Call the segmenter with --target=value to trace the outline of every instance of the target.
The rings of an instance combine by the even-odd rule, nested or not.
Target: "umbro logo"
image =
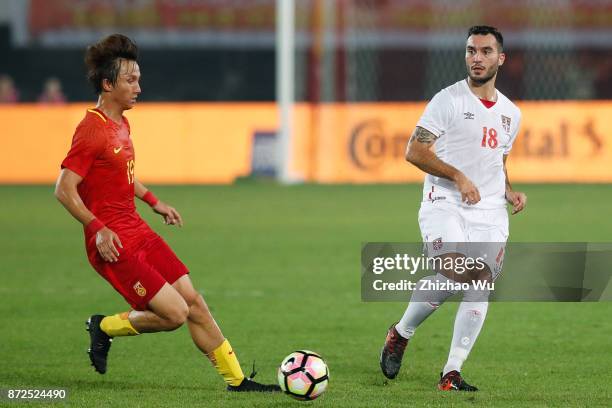
[[[473,120],[475,115],[473,113],[469,112],[465,112],[464,115],[464,119],[466,119]]]

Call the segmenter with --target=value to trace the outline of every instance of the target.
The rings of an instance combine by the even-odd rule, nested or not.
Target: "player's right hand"
[[[472,183],[470,179],[466,177],[463,173],[460,173],[456,179],[455,182],[459,191],[461,194],[462,202],[466,203],[469,205],[473,205],[479,202],[481,198],[478,190],[474,184]]]
[[[115,244],[116,243],[120,248],[124,248],[123,247],[119,238],[118,235],[108,228],[104,227],[97,232],[96,237],[96,244],[98,251],[100,255],[105,261],[110,262],[116,262],[120,254]]]

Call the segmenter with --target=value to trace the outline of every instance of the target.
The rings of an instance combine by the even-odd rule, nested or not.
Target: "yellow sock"
[[[112,316],[108,316],[103,319],[100,324],[100,328],[108,335],[112,337],[123,336],[131,336],[140,334],[131,324],[128,318],[129,311],[124,313],[116,314]]]
[[[227,339],[225,339],[223,343],[209,354],[216,370],[223,378],[226,383],[233,386],[238,386],[245,377],[243,373],[235,353],[234,352]]]

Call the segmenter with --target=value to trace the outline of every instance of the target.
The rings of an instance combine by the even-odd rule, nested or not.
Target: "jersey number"
[[[487,144],[490,148],[494,149],[498,146],[497,133],[497,131],[493,128],[491,128],[483,127],[483,135],[481,145],[481,147],[487,147]]]
[[[134,182],[134,169],[135,163],[133,159],[127,161],[127,170],[128,184],[133,184]]]

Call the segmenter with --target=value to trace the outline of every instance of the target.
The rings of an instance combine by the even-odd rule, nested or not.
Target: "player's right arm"
[[[425,172],[437,177],[442,177],[452,181],[456,184],[457,188],[461,194],[462,201],[471,204],[475,204],[480,201],[480,194],[476,187],[461,171],[439,159],[435,153],[430,149],[437,138],[435,135],[423,127],[417,126],[414,131],[409,141],[406,151],[406,160]]]
[[[95,215],[86,207],[78,193],[77,186],[82,181],[82,177],[68,168],[63,168],[56,182],[55,195],[58,200],[68,211],[73,217],[86,226],[96,219]],[[119,238],[116,233],[105,226],[97,231],[96,236],[96,244],[98,251],[103,259],[108,262],[116,262],[119,256],[119,253],[115,243],[121,248],[123,248]]]

